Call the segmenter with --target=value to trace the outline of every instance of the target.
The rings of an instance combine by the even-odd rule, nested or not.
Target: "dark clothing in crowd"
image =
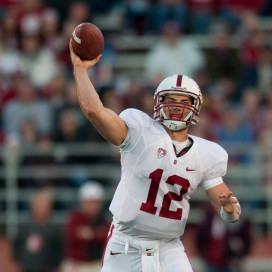
[[[17,262],[22,265],[22,272],[53,272],[58,268],[61,261],[62,255],[62,239],[61,228],[60,228],[49,223],[40,225],[30,222],[20,227],[16,238],[14,242],[14,257]]]
[[[207,272],[235,272],[241,271],[240,268],[243,258],[249,253],[251,242],[251,222],[247,217],[246,212],[243,212],[239,221],[234,224],[224,222],[217,213],[215,213],[212,207],[208,207],[205,217],[198,227],[197,246],[200,256],[207,262]]]

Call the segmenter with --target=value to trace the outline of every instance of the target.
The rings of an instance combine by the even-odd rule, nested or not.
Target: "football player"
[[[229,222],[237,221],[241,212],[240,205],[223,181],[222,177],[226,172],[228,155],[224,149],[217,144],[198,137],[187,135],[189,125],[195,125],[198,121],[202,100],[202,95],[198,85],[194,80],[184,75],[175,75],[168,77],[162,81],[155,92],[154,118],[150,118],[146,113],[135,109],[126,109],[119,116],[111,110],[104,107],[89,78],[87,71],[99,61],[101,55],[91,61],[82,61],[74,52],[70,42],[70,50],[77,90],[78,101],[83,112],[104,138],[114,145],[119,146],[121,154],[121,164],[122,172],[121,179],[110,206],[110,210],[113,215],[113,222],[109,232],[108,239],[103,261],[102,272],[159,272],[188,272],[192,270],[180,238],[183,235],[189,212],[189,198],[199,185],[204,189],[210,201],[223,220]]]

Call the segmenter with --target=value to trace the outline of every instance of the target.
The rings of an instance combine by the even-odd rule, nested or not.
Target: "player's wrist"
[[[80,77],[85,74],[87,75],[88,74],[88,70],[82,62],[79,62],[75,64],[74,67],[74,74],[75,78]]]
[[[80,60],[78,61],[76,61],[74,65],[74,70],[86,70],[84,63]]]

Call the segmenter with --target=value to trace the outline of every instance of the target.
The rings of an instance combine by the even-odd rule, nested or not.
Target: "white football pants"
[[[171,239],[163,239],[155,241],[148,241],[139,239],[135,239],[130,236],[123,234],[116,230],[111,230],[109,234],[108,241],[105,251],[103,260],[103,264],[101,272],[179,272],[193,272],[187,256],[184,250],[184,247],[179,238]]]

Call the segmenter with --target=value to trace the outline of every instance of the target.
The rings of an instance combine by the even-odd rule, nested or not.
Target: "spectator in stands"
[[[272,12],[272,2],[268,0],[264,0],[264,4],[260,14],[262,16],[271,16]]]
[[[40,30],[42,22],[43,15],[46,10],[45,0],[29,0],[27,1],[15,1],[18,2],[17,7],[17,19],[19,31],[22,33],[29,33],[27,34],[33,33]]]
[[[81,23],[90,21],[91,17],[91,12],[90,7],[88,3],[88,1],[78,0],[74,1],[73,1],[69,7],[68,12],[68,20],[73,22],[77,25]]]
[[[239,56],[238,55],[238,50],[232,47],[230,37],[228,33],[216,32],[212,37],[212,41],[213,47],[207,50],[207,70],[212,80],[216,80],[223,77],[234,80],[238,79],[240,75],[241,69],[242,64]]]
[[[236,97],[238,96],[236,88],[236,82],[233,80],[227,77],[222,77],[212,82],[214,83],[210,85],[207,91],[207,95],[212,99],[217,96],[221,96],[225,104],[236,103],[240,103],[239,99]]]
[[[9,47],[9,48],[16,49],[18,48],[18,27],[16,19],[16,14],[14,10],[12,9],[8,9],[10,10],[6,10],[2,18],[1,19],[1,27],[2,31],[3,43]]]
[[[101,101],[103,101],[103,104],[107,106],[107,107],[111,109],[118,114],[120,114],[124,108],[124,103],[122,103],[122,99],[121,99],[120,95],[118,95],[114,87],[112,86],[105,86],[100,89],[99,94]]]
[[[258,51],[256,63],[252,65],[248,66],[244,68],[240,83],[239,88],[240,93],[242,93],[244,88],[249,87],[256,87],[260,93],[263,99],[267,97],[269,92],[272,87],[272,46],[269,44],[264,45],[266,46],[261,47]]]
[[[214,92],[214,93],[207,95],[207,102],[208,107],[206,107],[206,111],[212,123],[214,128],[216,129],[223,124],[224,121],[223,114],[229,106],[229,102],[221,92],[217,92],[218,89],[216,88]]]
[[[217,137],[218,141],[222,143],[224,147],[227,144],[231,144],[233,149],[235,149],[235,146],[240,146],[241,143],[253,143],[255,139],[254,138],[254,131],[250,125],[243,123],[238,112],[231,108],[228,108],[223,114],[223,121],[217,132]],[[230,154],[229,159],[229,165],[245,164],[251,162],[251,157],[248,153],[247,155],[243,154]],[[229,145],[228,149],[232,148]]]
[[[213,82],[211,79],[211,77],[206,68],[202,69],[201,69],[195,72],[193,78],[194,76],[194,79],[198,84],[200,88],[201,89],[204,96],[204,100],[207,94],[210,87]]]
[[[263,120],[263,124],[262,128],[259,132],[257,144],[260,149],[261,155],[261,160],[260,160],[262,167],[262,173],[264,174],[263,183],[266,186],[271,186],[272,184],[272,167],[271,169],[272,161],[272,111],[272,107],[269,107],[265,113]],[[272,101],[272,93],[271,91],[270,97],[271,103]]]
[[[56,111],[62,107],[63,107],[64,103],[64,98],[68,83],[67,80],[67,74],[61,70],[54,75],[54,76],[47,86],[44,87],[42,91],[41,96],[46,99],[54,111]]]
[[[64,101],[63,105],[58,109],[58,113],[59,112],[66,109],[77,109],[78,105],[76,94],[75,83],[73,80],[70,80],[66,82],[63,99]],[[81,111],[77,111],[78,116],[80,114],[79,112]],[[57,116],[56,119],[58,118]],[[82,119],[83,121],[83,116]]]
[[[168,21],[175,21],[180,29],[181,29],[185,30],[187,26],[188,14],[188,8],[185,0],[157,0],[156,2],[155,0],[155,5],[150,7],[149,20],[149,28],[159,34],[161,30]]]
[[[206,272],[243,272],[242,263],[247,254],[249,253],[252,239],[251,228],[251,222],[246,211],[237,224],[227,224],[221,220],[219,216],[214,212],[212,207],[209,205],[206,209],[203,218],[197,228],[197,234],[196,245],[200,255],[206,261]]]
[[[262,31],[260,31],[260,19],[256,11],[251,11],[247,10],[240,13],[239,15],[240,21],[239,27],[237,27],[235,32],[239,37],[240,41],[240,45],[239,45],[241,53],[240,53],[242,61],[245,66],[250,66],[255,64],[257,59],[258,50],[265,45],[266,35],[263,35]]]
[[[211,141],[215,141],[217,140],[216,137],[215,126],[210,126],[211,122],[210,117],[205,109],[203,109],[201,113],[201,117],[199,121],[198,126],[194,126],[190,127],[190,134],[193,135],[204,138]]]
[[[61,32],[58,37],[56,41],[55,48],[55,56],[59,66],[71,72],[72,70],[72,65],[70,60],[69,49],[69,40],[71,36],[71,34],[77,25],[76,24],[76,23],[70,20],[65,20],[61,28]]]
[[[208,33],[211,29],[213,22],[213,18],[217,15],[220,5],[220,0],[207,0],[203,1],[195,0],[187,0],[188,4],[189,14],[189,29],[190,33],[199,34],[203,34]]]
[[[59,32],[60,28],[60,16],[57,10],[56,10],[52,8],[48,8],[44,13],[42,17],[41,26],[41,34],[43,41],[44,46],[49,49],[50,49],[54,56],[57,57],[57,54],[59,50],[60,40],[60,36]]]
[[[254,132],[254,138],[255,140],[260,130],[262,129],[264,120],[265,110],[264,106],[261,105],[262,101],[260,92],[257,89],[253,88],[247,88],[243,90],[240,113],[241,118],[245,124],[246,124],[252,128]]]
[[[83,184],[79,191],[79,198],[80,204],[79,209],[71,212],[65,228],[65,259],[62,266],[62,272],[71,272],[69,271],[78,272],[91,271],[92,266],[98,262],[96,261],[101,261],[109,227],[110,225],[107,220],[103,217],[102,210],[105,197],[103,188],[97,181],[88,181]]]
[[[221,0],[222,4],[221,4],[224,8],[229,10],[232,12],[236,12],[241,13],[244,11],[253,11],[260,12],[264,6],[265,4],[265,0],[253,0],[249,1],[245,0]]]
[[[31,217],[28,222],[19,227],[19,230],[14,242],[13,253],[15,259],[21,267],[20,272],[55,272],[60,264],[62,256],[62,240],[61,229],[49,221],[52,209],[52,192],[48,189],[43,189],[35,194],[31,202]]]
[[[48,104],[47,101],[39,99],[33,85],[29,82],[27,78],[23,77],[20,81],[20,85],[16,88],[16,98],[6,105],[3,112],[3,122],[7,143],[10,138],[16,138],[20,143],[21,137],[21,133],[20,129],[24,121],[30,121],[34,122],[37,129],[38,137],[50,136],[52,131],[52,113],[51,109]]]
[[[253,0],[249,1],[245,0],[221,0],[220,16],[228,25],[231,33],[235,33],[237,29],[242,27],[246,32],[254,29],[257,24],[257,18],[259,13],[264,6],[264,0]],[[245,14],[247,18],[244,17]],[[241,36],[239,37],[243,40]]]
[[[128,29],[136,34],[143,34],[146,32],[148,24],[147,22],[148,20],[148,12],[150,4],[150,1],[146,0],[130,0],[126,1],[125,21]]]
[[[33,33],[31,34],[24,34],[22,38],[22,49],[20,58],[20,62],[19,66],[22,71],[27,74],[30,79],[31,83],[37,88],[41,88],[48,84],[52,78],[53,78],[57,71],[57,63],[53,55],[50,50],[44,47],[41,40],[40,33]]]
[[[31,119],[25,119],[21,124],[20,132],[21,136],[21,145],[25,147],[23,148],[32,148],[37,144],[38,140],[37,124]]]
[[[139,109],[141,101],[141,95],[144,91],[145,87],[143,82],[141,82],[140,78],[134,77],[129,80],[127,85],[122,96],[123,104],[124,108],[135,108]]]
[[[105,15],[106,14],[116,7],[120,6],[121,3],[122,5],[123,0],[105,0],[101,1],[93,0],[87,0],[87,1],[89,4],[93,13],[97,14],[101,14]],[[139,0],[135,0],[137,1]]]
[[[18,88],[20,88],[21,84],[25,79],[24,75],[21,73],[17,71],[11,74],[10,79],[8,79],[3,75],[2,74],[0,69],[0,121],[1,123],[0,142],[4,141],[4,135],[6,131],[4,131],[4,126],[3,121],[4,123],[4,118],[3,113],[6,105],[15,98],[17,91]]]
[[[13,13],[11,12],[6,12],[0,23],[0,70],[3,75],[4,76],[6,81],[9,81],[12,74],[18,69],[19,61],[19,54],[17,42],[18,38],[17,34],[14,28],[16,28],[16,19]]]
[[[82,142],[87,140],[87,135],[81,131],[80,122],[78,119],[77,113],[73,110],[71,109],[61,110],[59,117],[58,121],[59,121],[57,129],[55,133],[54,141],[58,143],[77,143]]]
[[[0,70],[0,107],[1,119],[2,117],[2,112],[5,104],[10,100],[14,98],[14,93],[11,89],[10,85],[6,83],[5,77],[3,75],[1,69]]]
[[[154,96],[153,92],[149,91],[150,90],[145,90],[140,97],[141,98],[140,100],[139,109],[146,113],[151,117],[153,118],[154,110]]]
[[[78,106],[78,102],[76,92],[75,86],[75,82],[73,80],[69,80],[66,85],[66,89],[64,95],[64,103],[59,107],[55,109],[54,116],[55,125],[54,130],[55,132],[59,133],[60,129],[59,125],[60,125],[61,121],[60,123],[61,116],[63,111],[65,111],[69,110],[69,112],[73,111],[74,118],[76,119],[79,127],[78,127],[83,135],[83,137],[87,137],[84,139],[87,140],[92,141],[101,140],[101,136],[100,135],[88,121],[87,121],[82,112]]]
[[[146,59],[145,67],[147,72],[150,77],[158,78],[158,83],[164,78],[179,71],[179,73],[192,77],[195,72],[201,69],[205,66],[205,59],[203,51],[199,48],[196,42],[188,39],[182,36],[180,27],[176,21],[167,21],[164,25],[162,31],[163,35],[162,40],[157,42],[151,49],[148,53]]]

